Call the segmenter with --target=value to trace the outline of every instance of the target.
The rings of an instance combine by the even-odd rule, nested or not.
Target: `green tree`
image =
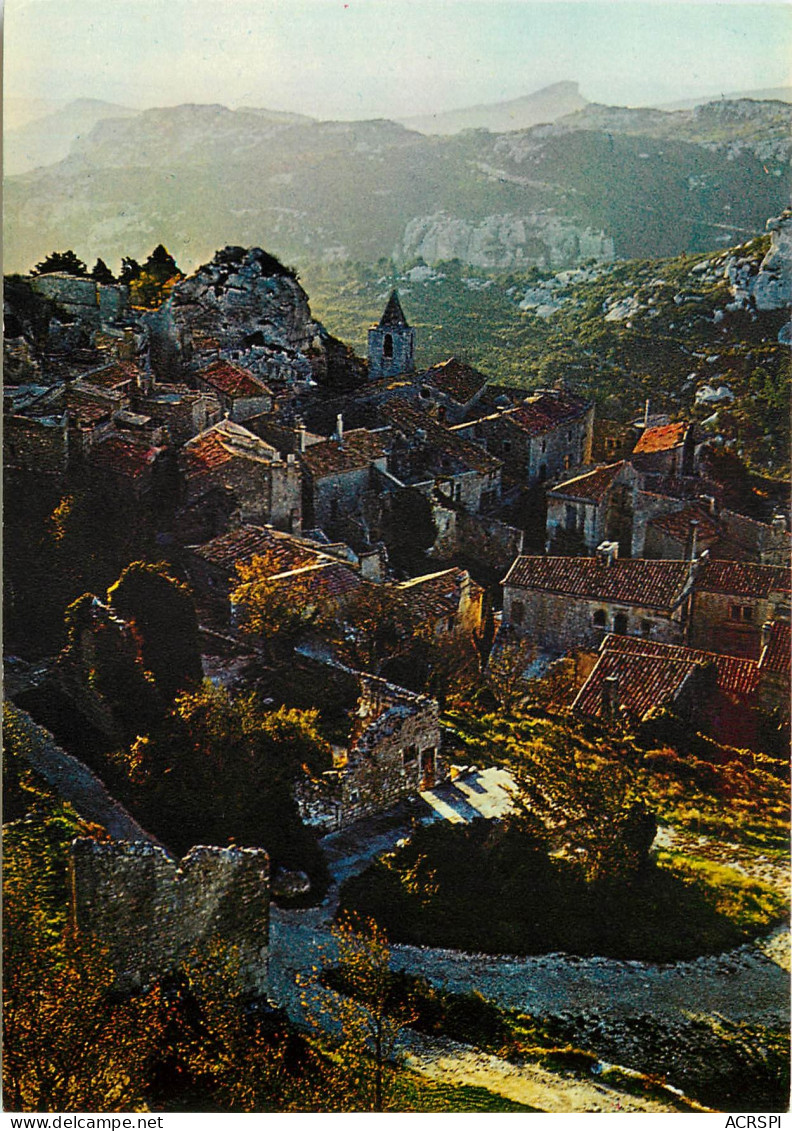
[[[337,967],[338,981],[343,987],[342,993],[329,990],[322,983],[322,970],[316,966],[313,976],[302,981],[302,1002],[314,1031],[328,1035],[336,1048],[346,1076],[350,1095],[344,1110],[368,1110],[379,1112],[386,1110],[398,1060],[397,1043],[399,1033],[416,1018],[408,1004],[400,1010],[394,1009],[389,943],[386,935],[372,919],[358,920],[345,915],[331,929],[333,948],[323,954],[325,964]]]
[[[79,259],[72,250],[63,252],[55,252],[50,254],[42,261],[34,266],[32,273],[37,276],[50,273],[64,273],[78,277],[85,277],[87,273],[87,265]]]
[[[101,284],[113,284],[116,280],[106,263],[99,257],[91,272],[91,277],[97,282]]]

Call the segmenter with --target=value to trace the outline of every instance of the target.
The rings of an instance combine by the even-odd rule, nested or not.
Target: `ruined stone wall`
[[[266,995],[269,921],[269,870],[267,853],[258,849],[195,847],[180,861],[172,860],[161,847],[146,843],[99,842],[87,837],[72,842],[71,855],[72,912],[77,931],[95,936],[109,948],[119,990],[130,990],[144,985],[174,969],[195,950],[217,939],[238,948],[243,989],[258,996]]]
[[[349,763],[341,775],[341,824],[346,825],[362,817],[381,812],[420,790],[423,783],[422,757],[432,752],[434,764],[433,780],[426,784],[430,787],[448,776],[448,766],[442,755],[437,703],[428,699],[426,705],[415,713],[402,715],[390,720],[394,726],[382,728],[370,750],[351,752]],[[405,754],[415,747],[415,758],[405,761]]]
[[[367,466],[337,474],[324,476],[315,480],[307,474],[306,482],[312,495],[312,516],[309,520],[312,527],[326,528],[334,523],[359,511],[371,490],[371,469]]]
[[[503,625],[510,627],[543,650],[560,655],[577,648],[598,648],[605,633],[617,631],[615,620],[617,615],[626,616],[626,625],[617,630],[668,643],[683,643],[682,610],[677,608],[672,615],[654,609],[605,601],[584,599],[504,585]],[[604,626],[596,625],[593,618],[598,611],[604,614]],[[516,602],[522,603],[522,614],[515,607]]]
[[[497,571],[506,571],[517,556],[522,553],[524,536],[523,531],[494,519],[475,515],[434,502],[432,514],[437,532],[437,537],[429,553],[443,559],[449,559],[461,554]]]

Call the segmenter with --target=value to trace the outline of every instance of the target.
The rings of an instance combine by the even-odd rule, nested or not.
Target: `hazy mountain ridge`
[[[503,132],[511,130],[524,129],[539,123],[550,122],[584,107],[588,101],[581,95],[578,82],[563,81],[516,99],[494,103],[479,104],[455,110],[396,119],[409,128],[428,134],[450,135],[466,129],[486,129],[492,132]]]
[[[23,173],[39,167],[51,165],[66,158],[76,140],[89,133],[101,121],[108,118],[128,118],[136,115],[139,111],[128,107],[93,99],[79,99],[49,113],[34,117],[15,128],[7,128],[4,133],[3,154],[5,176]]]
[[[680,114],[588,107],[557,123],[499,134],[471,130],[449,137],[425,136],[389,120],[341,122],[294,121],[254,110],[234,111],[215,104],[146,110],[133,117],[101,120],[61,163],[6,180],[6,269],[24,270],[51,250],[71,246],[85,259],[145,255],[161,241],[189,268],[228,242],[266,247],[297,266],[315,260],[361,260],[458,257],[486,268],[538,265],[564,267],[582,259],[665,255],[726,245],[763,230],[765,218],[784,207],[788,142],[781,136],[786,105],[773,103],[708,108]]]

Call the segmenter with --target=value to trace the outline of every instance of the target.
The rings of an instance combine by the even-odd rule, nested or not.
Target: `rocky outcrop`
[[[780,216],[767,221],[767,228],[771,235],[771,246],[756,271],[755,262],[747,258],[729,258],[725,270],[734,298],[733,308],[754,307],[760,311],[771,311],[784,309],[792,305],[792,208],[787,208]]]
[[[552,212],[548,211],[521,215],[508,214],[488,216],[478,224],[444,212],[414,219],[406,226],[399,255],[404,261],[421,256],[429,263],[457,258],[470,265],[483,268],[506,268],[531,265],[562,268],[589,259],[611,261],[614,257],[614,240],[603,232],[575,224]]]
[[[312,318],[306,294],[293,272],[260,248],[226,247],[188,278],[177,284],[166,304],[147,318],[152,340],[152,363],[161,378],[173,380],[188,376],[218,358],[230,360],[269,383],[286,385],[298,391],[313,381],[346,380],[356,367],[348,352]],[[362,362],[356,363],[362,374]]]

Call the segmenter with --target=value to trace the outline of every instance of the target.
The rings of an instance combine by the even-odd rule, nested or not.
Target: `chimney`
[[[645,403],[644,424],[644,429],[647,429],[649,425],[650,407],[650,400],[648,397]]]
[[[698,499],[705,507],[710,516],[717,517],[717,501],[714,495],[699,495]]]
[[[596,557],[607,566],[612,566],[618,557],[619,550],[619,546],[618,542],[610,541],[604,541],[596,547]]]
[[[343,417],[341,413],[337,414],[336,429],[336,433],[339,444],[343,444]]]
[[[306,428],[302,418],[297,418],[295,430],[296,442],[296,448],[298,453],[304,453],[306,449]]]
[[[761,627],[760,648],[760,656],[769,645],[774,622],[770,621],[765,621]]]
[[[787,530],[787,520],[785,514],[782,512],[777,512],[773,515],[772,522],[772,528],[785,531]]]
[[[696,560],[697,554],[697,545],[699,521],[695,519],[690,519],[689,526],[686,556],[688,560],[692,562]]]
[[[611,674],[604,678],[602,686],[602,706],[603,714],[608,716],[613,715],[618,707],[618,676]]]

